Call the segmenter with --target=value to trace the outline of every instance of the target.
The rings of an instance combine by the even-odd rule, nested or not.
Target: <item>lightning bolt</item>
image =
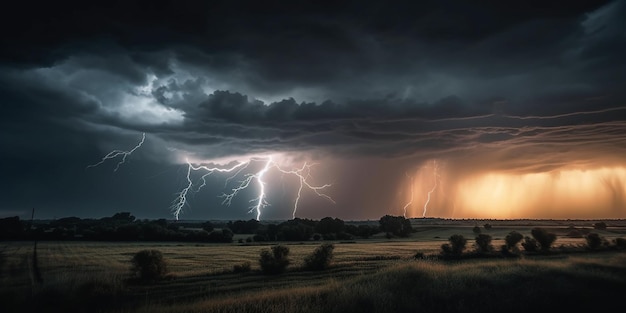
[[[319,191],[332,186],[330,184],[326,184],[321,186],[314,186],[310,184],[307,180],[307,178],[311,178],[311,173],[310,175],[311,167],[316,164],[307,164],[306,161],[300,169],[288,171],[281,168],[277,165],[275,165],[278,170],[285,174],[293,174],[299,178],[299,186],[296,199],[294,203],[294,208],[292,214],[292,218],[296,219],[295,218],[297,211],[299,201],[301,197],[302,188],[306,187],[316,193],[318,196],[323,197],[335,204],[335,201],[329,196]]]
[[[438,164],[435,159],[434,161],[433,159],[434,177],[434,184],[430,191],[429,191],[427,195],[427,199],[424,205],[423,213],[423,217],[427,216],[426,215],[427,208],[431,198],[431,194],[434,192],[438,185],[439,177],[438,168]]]
[[[187,202],[187,196],[190,191],[199,192],[206,184],[206,177],[216,172],[232,172],[236,170],[238,171],[234,174],[236,175],[250,163],[243,162],[239,162],[231,168],[226,168],[210,167],[201,165],[199,166],[194,166],[190,161],[186,160],[187,166],[188,164],[186,177],[187,181],[187,186],[182,189],[177,195],[177,196],[173,202],[171,208],[171,209],[177,221],[178,220],[183,208]],[[201,181],[202,179],[202,183],[196,190],[192,190],[193,184],[191,177],[192,170],[194,171],[198,171],[202,170],[206,171],[200,178]]]
[[[414,196],[413,185],[413,177],[408,175],[408,173],[405,173],[405,175],[409,178],[411,182],[410,186],[411,196],[410,201],[403,207],[404,213],[403,215],[406,219],[407,208],[412,204]]]
[[[118,156],[122,156],[122,158],[117,164],[114,170],[114,172],[118,170],[121,165],[125,163],[127,157],[132,154],[135,150],[142,146],[145,140],[145,133],[142,133],[142,138],[141,140],[135,147],[128,151],[118,150],[114,150],[110,152],[102,158],[99,162],[95,164],[89,165],[85,168],[89,168],[98,166],[104,163],[106,160],[111,159],[117,158]]]
[[[292,215],[295,218],[302,191],[305,187],[315,192],[318,196],[323,197],[334,203],[336,202],[329,196],[320,191],[331,186],[329,183],[321,186],[313,186],[308,180],[311,176],[310,172],[313,165],[305,163],[301,168],[290,170],[283,169],[274,160],[272,156],[262,158],[256,157],[244,162],[240,162],[229,168],[224,168],[201,166],[195,166],[188,161],[187,180],[187,186],[180,191],[173,203],[171,209],[177,221],[183,208],[187,203],[187,198],[189,191],[198,192],[206,183],[206,177],[215,172],[230,173],[234,173],[225,180],[225,186],[233,179],[238,176],[254,162],[264,162],[263,168],[255,173],[247,173],[237,186],[231,189],[231,193],[225,193],[220,196],[224,198],[221,204],[230,206],[233,199],[237,196],[239,192],[250,187],[254,182],[258,187],[258,196],[250,201],[253,205],[249,209],[248,213],[256,212],[256,220],[260,220],[262,211],[268,204],[266,200],[266,183],[263,176],[273,168],[284,174],[289,174],[298,177],[300,183],[295,201]],[[202,170],[206,172],[201,176],[202,183],[197,189],[193,190],[192,188],[194,184],[191,175],[192,171],[199,171]]]

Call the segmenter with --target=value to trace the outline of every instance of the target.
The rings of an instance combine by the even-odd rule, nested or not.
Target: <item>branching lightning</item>
[[[431,199],[431,194],[436,190],[440,178],[439,173],[439,169],[438,164],[436,160],[433,160],[433,168],[434,180],[434,184],[430,191],[428,191],[427,195],[427,199],[424,205],[423,213],[423,217],[426,217],[426,213],[427,211],[428,205]]]
[[[272,156],[267,157],[254,157],[245,162],[239,162],[235,165],[229,168],[225,168],[201,166],[195,166],[188,161],[187,177],[187,186],[179,192],[171,207],[174,216],[178,220],[183,208],[187,203],[187,196],[189,191],[198,192],[206,183],[206,177],[215,172],[228,173],[234,173],[225,180],[225,186],[233,179],[238,176],[254,162],[264,162],[263,168],[255,173],[247,173],[237,186],[231,189],[231,192],[222,194],[223,199],[222,204],[230,206],[233,200],[239,192],[251,186],[255,182],[258,187],[258,194],[256,198],[249,201],[254,204],[249,208],[249,213],[256,212],[256,220],[260,220],[262,211],[268,204],[266,200],[266,183],[264,180],[264,175],[273,168],[284,174],[290,174],[298,177],[300,183],[295,201],[292,215],[295,218],[302,192],[305,187],[315,192],[318,196],[323,197],[334,203],[332,198],[320,191],[331,186],[329,183],[321,186],[314,186],[307,180],[311,177],[310,173],[312,165],[306,163],[300,168],[292,170],[286,170],[282,168],[274,160]],[[192,188],[194,184],[191,178],[192,171],[199,171],[201,170],[206,171],[201,177],[202,183],[194,191]]]
[[[216,172],[232,172],[237,170],[235,175],[248,165],[249,163],[240,162],[230,168],[222,168],[203,166],[195,166],[187,160],[186,161],[188,165],[186,177],[187,181],[187,186],[180,191],[175,199],[172,204],[171,209],[177,221],[183,208],[187,202],[187,196],[190,190],[197,192],[201,190],[206,184],[206,177]],[[202,170],[207,171],[201,177],[202,183],[196,190],[192,190],[193,182],[191,178],[192,169],[194,171]]]
[[[98,166],[104,163],[106,160],[111,159],[117,158],[118,156],[122,156],[121,160],[118,162],[114,170],[114,172],[118,170],[121,165],[125,163],[127,157],[140,147],[142,146],[145,140],[145,133],[142,133],[142,138],[141,140],[135,147],[128,151],[118,150],[114,150],[109,153],[102,158],[101,161],[95,164],[89,165],[85,168],[89,168]]]
[[[404,212],[403,215],[406,219],[407,209],[412,203],[414,198],[413,183],[413,177],[409,175],[407,174],[409,173],[405,173],[408,178],[409,178],[411,182],[410,187],[410,191],[411,195],[410,200],[408,203],[407,202],[403,208]]]

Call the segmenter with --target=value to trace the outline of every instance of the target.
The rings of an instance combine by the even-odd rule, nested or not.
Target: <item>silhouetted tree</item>
[[[335,233],[335,234],[343,232],[345,228],[345,224],[343,220],[337,218],[327,217],[323,217],[315,226],[315,231],[323,235],[331,233]]]
[[[402,216],[395,216],[385,215],[379,220],[380,230],[385,232],[389,235],[390,234],[401,237],[408,237],[411,233],[413,229],[409,220]]]

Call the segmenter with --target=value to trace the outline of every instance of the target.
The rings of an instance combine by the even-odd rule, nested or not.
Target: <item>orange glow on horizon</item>
[[[425,217],[458,218],[521,219],[559,219],[626,218],[626,167],[605,167],[593,169],[565,169],[556,171],[537,173],[520,173],[486,172],[453,179],[453,173],[446,173],[446,169],[442,167],[439,173],[439,184],[432,194]],[[415,199],[407,211],[407,217],[422,217],[427,195],[434,185],[433,167],[423,166],[416,171],[413,187]]]

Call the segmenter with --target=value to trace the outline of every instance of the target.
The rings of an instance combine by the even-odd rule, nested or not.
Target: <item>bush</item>
[[[271,253],[268,249],[263,249],[260,254],[259,263],[263,272],[267,274],[279,274],[285,271],[290,262],[288,258],[289,252],[289,248],[285,246],[281,245],[271,247]]]
[[[162,253],[158,250],[143,250],[136,253],[131,260],[132,265],[131,270],[138,279],[145,281],[150,281],[162,279],[167,273],[167,264],[163,257]]]
[[[316,248],[314,252],[306,257],[304,261],[304,265],[305,269],[312,270],[322,270],[328,268],[333,258],[334,245],[330,243],[325,243]]]
[[[617,249],[621,250],[626,249],[626,239],[624,238],[615,238],[613,241],[614,244]]]
[[[235,273],[239,273],[250,272],[251,268],[251,263],[249,262],[242,262],[244,263],[234,265],[233,268],[233,272]]]
[[[595,250],[600,248],[601,247],[604,240],[599,234],[595,233],[590,233],[585,236],[585,237],[587,245],[590,250]]]
[[[462,252],[466,249],[467,240],[461,234],[455,234],[449,237],[449,244],[442,244],[441,249],[442,247],[442,252],[444,256],[461,256]]]
[[[547,232],[545,229],[537,227],[536,227],[531,230],[531,234],[532,236],[536,241],[539,245],[541,251],[545,252],[549,251],[552,245],[556,240],[557,238],[555,234]]]
[[[483,254],[490,253],[493,251],[493,247],[491,243],[492,241],[492,236],[487,234],[478,234],[478,235],[475,239],[476,249],[479,254]]]
[[[524,238],[522,234],[516,231],[511,231],[505,238],[505,246],[508,251],[512,251],[517,252],[518,250],[517,244]]]
[[[524,242],[521,243],[522,247],[528,252],[535,252],[539,249],[539,245],[536,240],[530,237],[526,236],[524,239]]]

